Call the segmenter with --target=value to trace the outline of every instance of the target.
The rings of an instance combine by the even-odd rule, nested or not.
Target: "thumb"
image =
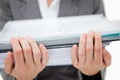
[[[13,55],[12,52],[8,52],[6,58],[4,60],[5,72],[9,74],[11,74],[12,70],[13,59]]]
[[[109,52],[105,49],[103,51],[103,60],[106,67],[109,66],[110,66],[111,62],[111,56]]]

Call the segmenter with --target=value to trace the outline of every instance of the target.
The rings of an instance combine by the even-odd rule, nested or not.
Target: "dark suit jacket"
[[[35,19],[42,18],[39,7],[38,2],[37,0],[0,0],[0,29],[1,31],[7,21],[14,20],[33,19]],[[59,16],[57,17],[65,17],[72,16],[85,15],[101,13],[104,13],[104,9],[103,7],[102,0],[62,0],[60,1]],[[58,66],[56,67],[48,67],[43,71],[39,74],[38,75],[36,79],[41,80],[58,80],[56,79],[62,80],[81,80],[83,77],[83,80],[87,79],[92,80],[101,80],[101,74],[99,73],[96,75],[91,77],[87,76],[83,75],[85,74],[80,74],[78,76],[78,71],[72,66]],[[80,76],[82,75],[82,77]],[[78,78],[79,76],[79,79]]]

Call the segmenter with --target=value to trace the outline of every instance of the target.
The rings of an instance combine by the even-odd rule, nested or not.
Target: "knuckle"
[[[93,50],[93,48],[92,47],[88,47],[87,46],[86,51],[88,51],[88,52]]]
[[[31,47],[27,48],[23,51],[30,52],[31,52]]]
[[[80,58],[81,57],[85,57],[85,53],[79,53]]]
[[[101,52],[103,50],[99,47],[95,47],[95,49],[97,52]]]
[[[22,53],[22,49],[18,49],[20,50],[13,51],[16,53]]]

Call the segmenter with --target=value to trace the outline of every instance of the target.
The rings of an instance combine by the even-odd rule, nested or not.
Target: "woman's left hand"
[[[83,34],[80,39],[79,46],[78,48],[77,45],[73,45],[72,52],[72,57],[71,55],[73,66],[83,73],[84,74],[88,76],[92,76],[96,74],[101,70],[107,67],[111,64],[111,56],[107,51],[104,47],[103,49],[102,42],[102,41],[100,33],[92,32],[87,33],[89,34]]]

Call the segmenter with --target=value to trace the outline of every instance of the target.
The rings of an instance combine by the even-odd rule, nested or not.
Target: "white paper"
[[[0,42],[5,42],[5,41],[9,42],[9,39],[12,37],[18,37],[23,36],[21,37],[29,36],[35,39],[38,38],[40,39],[49,37],[54,36],[58,36],[56,37],[62,36],[64,37],[70,35],[68,36],[75,34],[79,34],[87,32],[90,30],[92,30],[99,31],[103,33],[104,32],[109,32],[116,31],[116,30],[120,31],[120,30],[119,26],[112,27],[115,25],[112,25],[112,26],[108,23],[110,22],[101,15],[90,15],[88,16],[71,17],[65,18],[61,18],[50,20],[44,20],[40,19],[36,20],[32,20],[14,21],[8,22],[5,26],[2,32],[1,33],[0,38]],[[49,61],[48,65],[54,66],[59,65],[71,65],[71,60],[70,56],[71,52],[71,48],[61,48],[59,49],[55,49],[49,50],[50,61]],[[1,59],[3,59],[2,57]],[[105,25],[102,25],[103,24]]]
[[[56,66],[68,65],[72,65],[71,56],[71,48],[59,48],[57,49],[50,49],[48,50],[49,56],[49,60],[47,66],[55,66],[58,65]],[[4,58],[6,57],[7,53],[0,53],[0,68],[4,68]]]
[[[106,21],[102,15],[93,16],[93,15],[91,16],[85,16],[75,17],[65,18],[61,18],[49,20],[44,20],[40,19],[36,20],[30,20],[16,21],[8,22],[5,26],[5,28],[4,28],[0,37],[1,38],[0,41],[10,41],[8,40],[12,37],[27,36],[31,36],[33,38],[38,38],[38,37],[40,38],[54,36],[61,36],[73,34],[78,34],[88,32],[90,30],[95,30],[105,32],[108,30],[106,29],[105,28],[108,28],[108,26],[109,25],[105,24],[107,26],[103,28],[102,29],[100,25],[107,22],[107,19]],[[97,27],[95,27],[96,25],[97,23]]]

